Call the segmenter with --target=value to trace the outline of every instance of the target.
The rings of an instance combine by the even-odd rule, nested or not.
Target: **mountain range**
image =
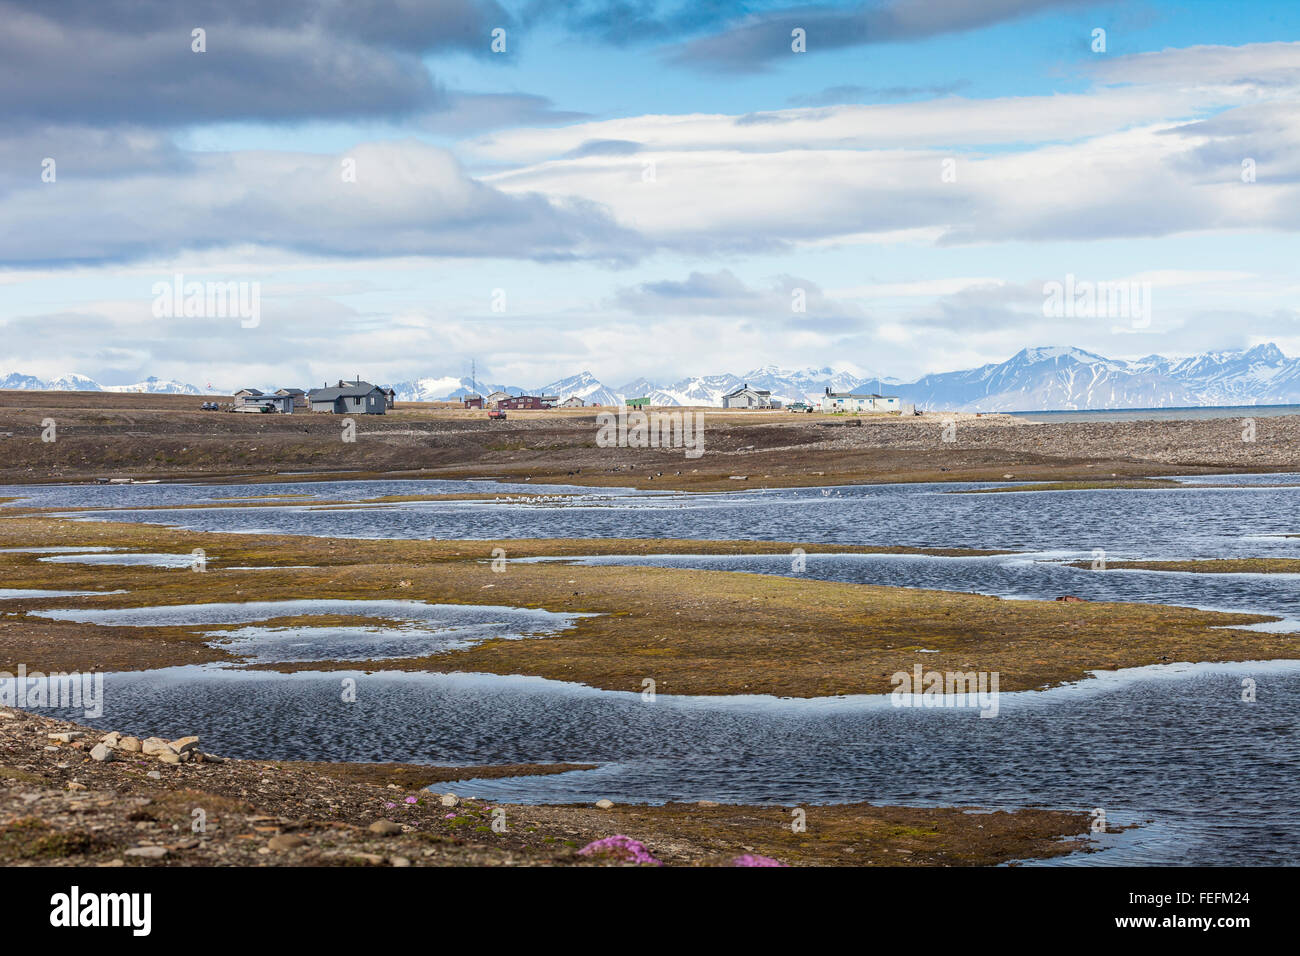
[[[586,371],[530,389],[456,377],[430,377],[392,384],[398,401],[454,400],[473,393],[548,394],[564,399],[576,395],[589,404],[618,405],[626,398],[648,397],[653,405],[721,405],[721,396],[744,384],[769,390],[778,402],[807,401],[815,405],[828,387],[835,391],[868,391],[896,395],[922,409],[994,412],[998,411],[1285,404],[1300,403],[1300,358],[1288,358],[1272,342],[1245,350],[1210,352],[1181,359],[1153,355],[1134,360],[1111,359],[1074,347],[1027,347],[1003,362],[963,370],[930,374],[908,384],[889,377],[861,377],[830,367],[787,370],[771,365],[740,375],[727,373],[685,378],[666,384],[642,378],[611,388]],[[16,373],[0,379],[0,389],[30,389],[203,394],[196,386],[151,377],[131,386],[102,386],[82,375],[66,375],[48,381]]]

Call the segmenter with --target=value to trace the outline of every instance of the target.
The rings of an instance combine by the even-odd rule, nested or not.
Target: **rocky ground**
[[[117,477],[252,480],[395,475],[431,477],[499,476],[528,481],[701,490],[881,481],[995,480],[1010,472],[1018,478],[1047,480],[1231,471],[1287,471],[1300,469],[1300,416],[1256,419],[1253,441],[1244,441],[1242,420],[1035,423],[1003,415],[845,416],[705,409],[704,455],[689,460],[680,449],[598,448],[596,409],[511,412],[506,422],[489,422],[484,414],[445,404],[401,405],[386,416],[361,416],[354,442],[343,442],[339,417],[325,414],[243,415],[196,411],[199,399],[183,396],[0,391],[0,482],[16,483]],[[55,441],[42,441],[45,421],[56,422]]]
[[[972,814],[960,808],[895,808],[856,804],[810,808],[725,806],[709,803],[657,807],[496,805],[468,796],[424,790],[430,779],[558,771],[564,767],[436,768],[401,765],[335,765],[223,759],[205,752],[196,736],[173,741],[103,733],[24,711],[0,708],[0,864],[12,866],[225,866],[630,865],[638,860],[669,865],[987,865],[1087,850],[1088,814],[1054,809]],[[803,809],[807,829],[791,828],[795,809]],[[607,848],[583,853],[594,842]]]

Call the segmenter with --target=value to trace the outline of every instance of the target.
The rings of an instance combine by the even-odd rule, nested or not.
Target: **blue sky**
[[[519,5],[447,0],[411,7],[290,0],[269,13],[256,5],[76,3],[0,3],[0,223],[0,316],[10,353],[1,373],[86,374],[107,385],[153,375],[204,385],[312,383],[355,372],[385,382],[464,374],[473,358],[483,379],[532,387],[587,368],[610,385],[775,366],[831,366],[901,378],[1004,359],[1023,346],[1073,344],[1109,355],[1181,354],[1273,342],[1300,353],[1294,270],[1300,191],[1300,4],[1082,3],[1067,0],[913,1],[813,5],[600,3]],[[1150,286],[1150,321],[1103,315],[1082,322],[1043,314],[1044,284],[1066,277]],[[179,273],[188,281],[257,283],[259,321],[157,315],[154,288]],[[807,23],[807,53],[790,51],[790,25]],[[494,27],[506,28],[506,54],[489,51]],[[190,50],[193,27],[206,29],[204,52]],[[1094,29],[1105,29],[1105,51],[1092,50]],[[49,158],[58,177],[40,179]]]

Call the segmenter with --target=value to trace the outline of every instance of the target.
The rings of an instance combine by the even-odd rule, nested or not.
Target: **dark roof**
[[[377,391],[382,394],[383,390],[377,386],[364,382],[357,383],[346,383],[340,386],[315,389],[310,390],[307,394],[309,399],[314,402],[334,401],[339,398],[352,397],[364,397]]]
[[[303,395],[305,394],[304,390],[296,388],[282,388],[277,390],[276,394],[281,395]]]
[[[246,394],[257,396],[264,394],[263,392],[255,388],[244,388],[239,390],[234,394],[248,393]]]
[[[770,390],[766,390],[751,388],[746,384],[739,388],[723,396],[726,397],[731,397],[746,391],[750,391],[760,395],[769,395],[771,394]]]

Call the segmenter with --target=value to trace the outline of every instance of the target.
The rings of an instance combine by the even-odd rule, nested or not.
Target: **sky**
[[[1271,343],[1299,355],[1300,4],[1073,0],[869,0],[811,4],[552,0],[182,0],[0,1],[0,374],[87,375],[104,385],[126,385],[151,375],[207,387],[312,385],[358,374],[377,383],[466,375],[475,362],[480,380],[532,388],[587,369],[613,388],[642,376],[658,383],[767,366],[832,368],[899,379],[1004,360],[1025,346],[1072,345],[1112,357],[1183,355]],[[1128,289],[1150,308],[1045,309],[1050,284]]]

